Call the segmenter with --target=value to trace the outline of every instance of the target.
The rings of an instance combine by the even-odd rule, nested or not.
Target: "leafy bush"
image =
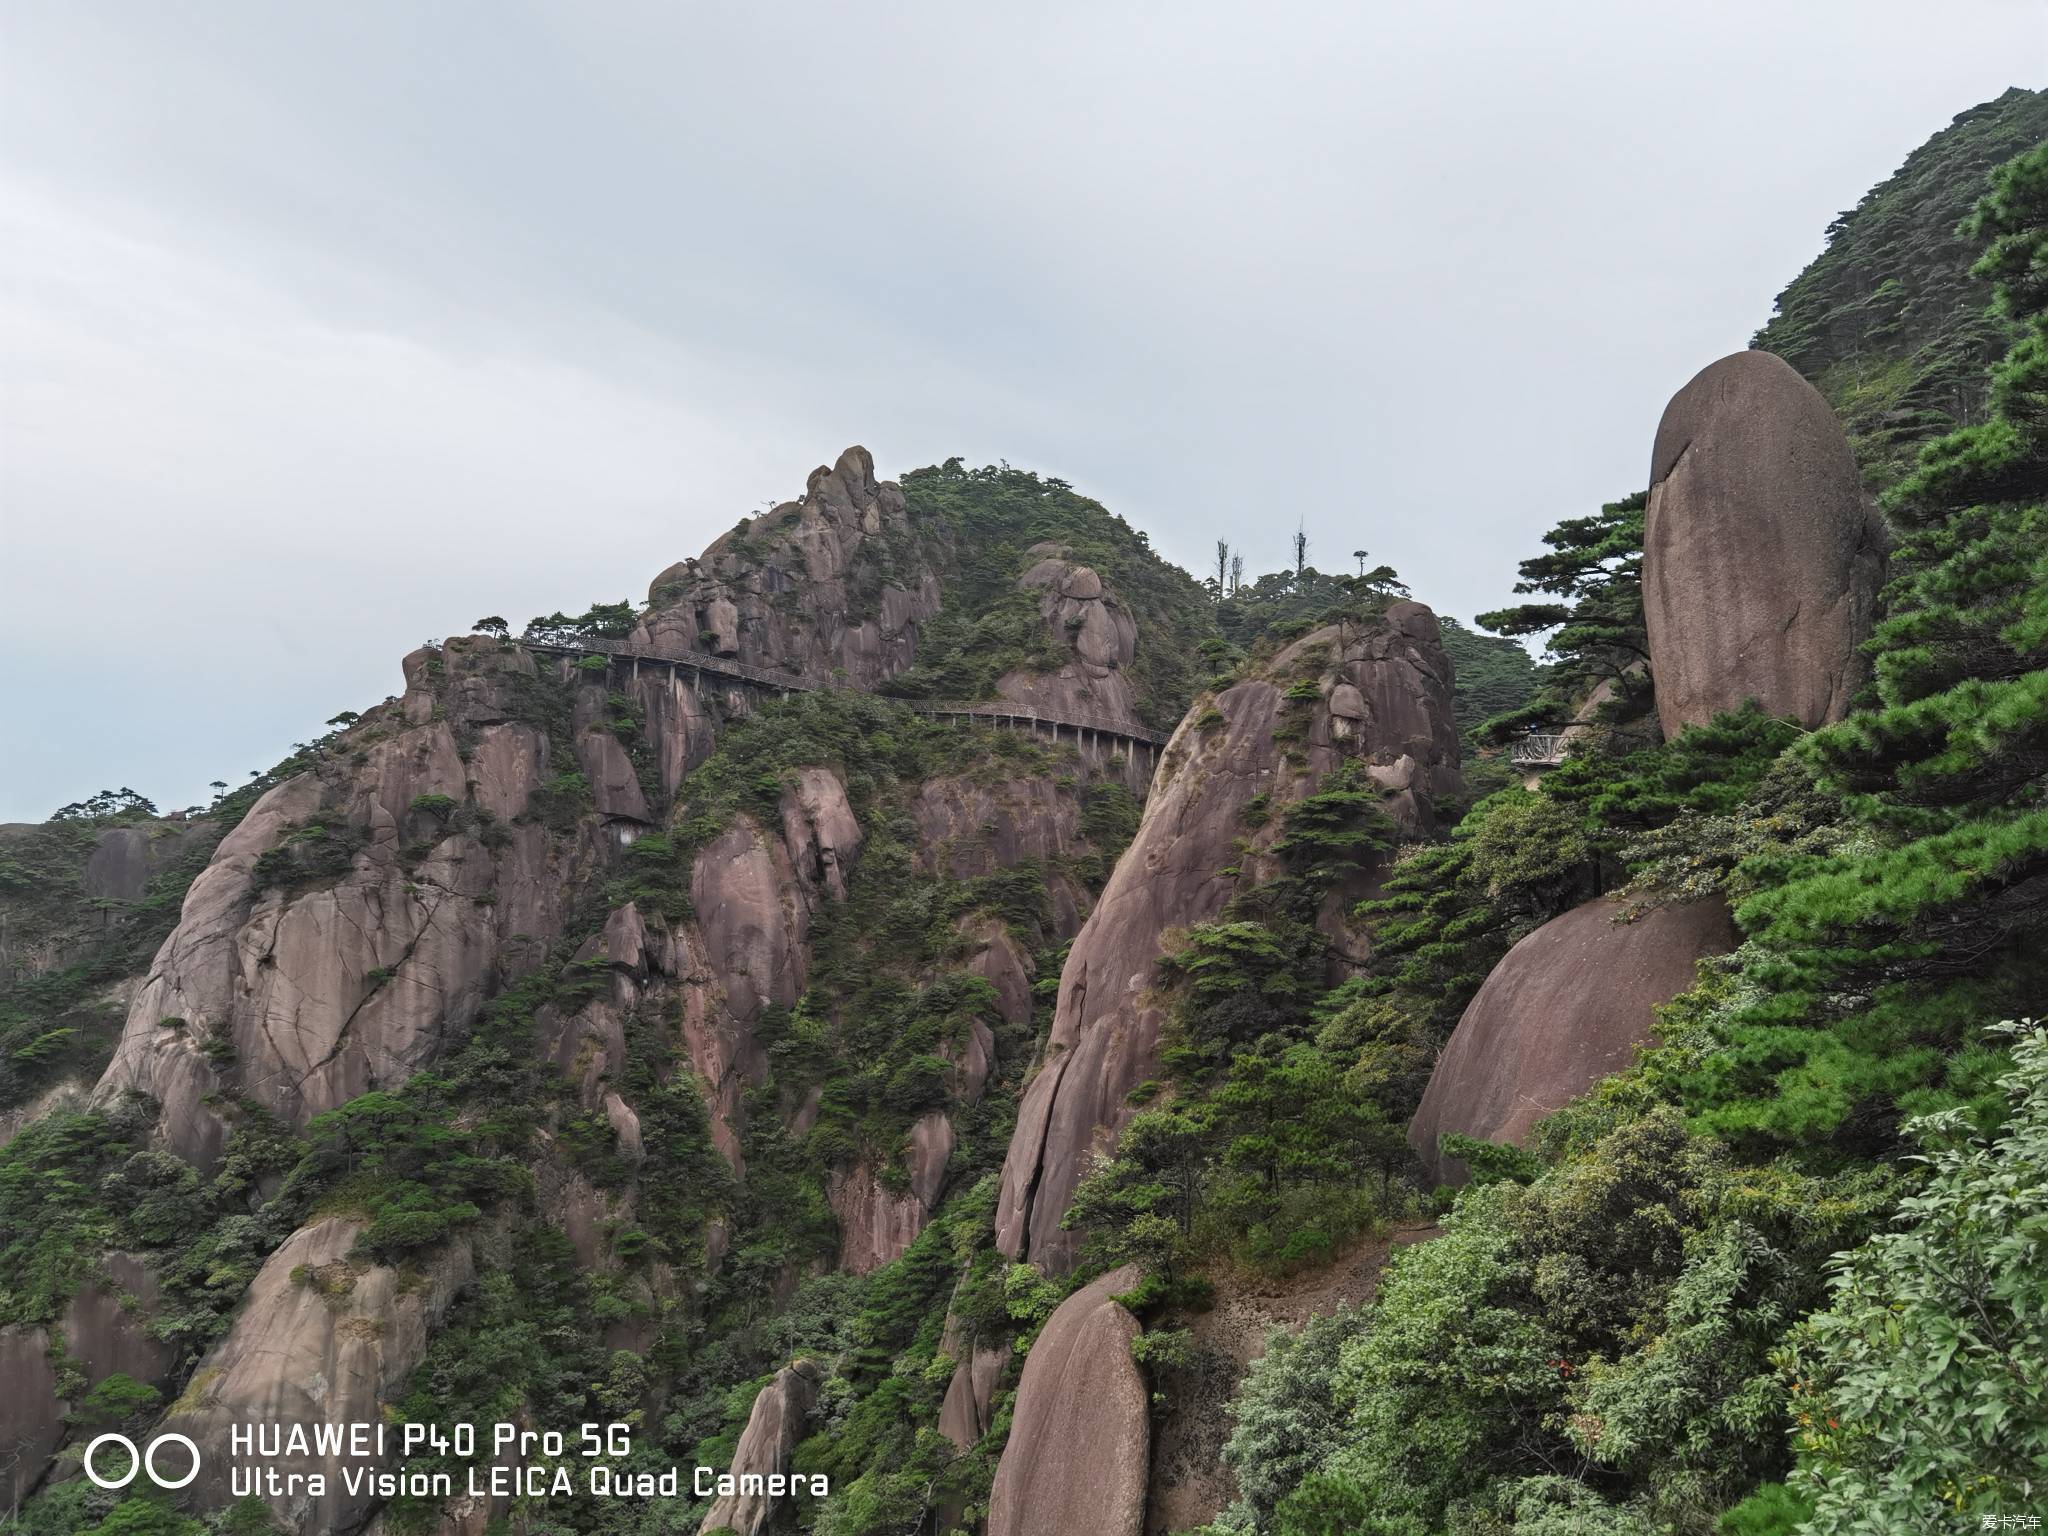
[[[1927,1528],[1936,1520],[2022,1512],[2039,1498],[2048,1457],[2048,1316],[2041,1285],[2043,1243],[2048,1237],[2048,1031],[2005,1026],[2013,1041],[2013,1071],[2001,1080],[2012,1116],[1996,1138],[1973,1136],[1962,1113],[1954,1110],[1912,1121],[1907,1129],[1926,1150],[1913,1158],[1927,1169],[1924,1186],[1900,1202],[1894,1226],[1836,1262],[1830,1304],[1798,1326],[1782,1359],[1796,1405],[1797,1488],[1814,1497],[1816,1529],[1845,1536]]]

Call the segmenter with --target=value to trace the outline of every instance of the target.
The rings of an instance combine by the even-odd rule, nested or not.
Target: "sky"
[[[2033,0],[1950,0],[1936,26],[1924,1],[1505,4],[787,4],[354,0],[345,5],[0,0],[0,655],[0,821],[35,820],[97,788],[131,786],[171,809],[275,762],[331,715],[398,692],[402,654],[492,612],[512,619],[626,597],[858,441],[887,476],[957,455],[1060,475],[1149,532],[1156,549],[1200,572],[1226,537],[1256,573],[1284,565],[1297,521],[1326,570],[1365,546],[1445,615],[1499,606],[1546,527],[1641,487],[1662,405],[1701,366],[1744,345],[1840,212],[1961,110],[2048,74],[2043,14]]]

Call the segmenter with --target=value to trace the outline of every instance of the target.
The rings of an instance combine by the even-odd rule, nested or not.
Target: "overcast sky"
[[[513,619],[625,596],[856,441],[891,475],[956,454],[1060,474],[1151,533],[1156,548],[1199,570],[1219,535],[1244,546],[1253,573],[1282,565],[1297,517],[1326,569],[1366,545],[1444,614],[1497,605],[1545,527],[1641,485],[1661,405],[1702,364],[1744,345],[1833,218],[1960,110],[2048,73],[2038,4],[1796,3],[1502,5],[920,4],[101,3],[0,0],[0,820],[33,819],[101,786],[131,785],[172,808],[271,764],[330,715],[396,691],[402,653],[491,611]]]

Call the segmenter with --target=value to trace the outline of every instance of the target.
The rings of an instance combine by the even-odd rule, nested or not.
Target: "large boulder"
[[[1138,1536],[1143,1529],[1150,1454],[1149,1397],[1130,1345],[1141,1329],[1133,1315],[1113,1298],[1138,1284],[1140,1272],[1128,1264],[1079,1290],[1057,1308],[1028,1353],[1018,1390],[1010,1434],[991,1489],[987,1536]]]
[[[787,1473],[795,1446],[804,1437],[806,1420],[814,1407],[823,1372],[815,1362],[800,1359],[777,1373],[773,1380],[757,1394],[729,1471],[735,1478],[768,1477]],[[706,1533],[729,1529],[741,1536],[756,1536],[767,1526],[783,1499],[765,1492],[721,1496],[713,1503],[699,1529]]]
[[[1868,633],[1883,567],[1883,528],[1865,496],[1844,430],[1822,396],[1785,361],[1764,351],[1746,351],[1711,364],[1681,389],[1666,408],[1655,437],[1645,535],[1643,597],[1659,715],[1666,737],[1754,698],[1772,715],[1790,716],[1809,728],[1842,718],[1863,674],[1857,648]]]
[[[1728,911],[1718,899],[1649,909],[1631,921],[1616,921],[1625,909],[1612,898],[1599,898],[1572,910],[1524,937],[1495,966],[1463,1015],[1439,1059],[1407,1134],[1432,1183],[1462,1183],[1468,1174],[1463,1163],[1440,1154],[1439,1137],[1456,1133],[1488,1141],[1523,1144],[1537,1122],[1629,1063],[1634,1049],[1652,1037],[1655,1009],[1692,984],[1698,959],[1730,951],[1738,941]]]
[[[1450,672],[1431,610],[1403,600],[1389,605],[1380,623],[1319,629],[1280,652],[1262,672],[1194,705],[1163,755],[1140,826],[1068,954],[1048,1041],[1022,1099],[1002,1175],[996,1219],[998,1243],[1004,1253],[1056,1271],[1072,1266],[1076,1237],[1060,1227],[1073,1192],[1095,1155],[1108,1149],[1132,1113],[1129,1091],[1158,1072],[1158,1046],[1169,1003],[1156,984],[1160,957],[1176,931],[1214,918],[1242,885],[1259,883],[1278,871],[1267,851],[1284,824],[1284,810],[1348,761],[1383,789],[1386,808],[1406,838],[1424,837],[1434,825],[1434,802],[1459,785],[1456,729],[1450,710]],[[1255,832],[1245,815],[1257,800],[1266,812]]]

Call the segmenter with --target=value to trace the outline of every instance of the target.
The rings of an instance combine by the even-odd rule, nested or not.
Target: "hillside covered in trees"
[[[647,598],[475,629],[404,658],[404,687],[207,807],[170,817],[123,790],[0,834],[0,1528],[30,1533],[817,1533],[821,1536],[1787,1536],[1966,1531],[2048,1506],[2048,381],[2048,95],[2018,90],[1962,115],[1835,224],[1750,351],[1710,364],[1671,401],[1642,488],[1532,534],[1514,603],[1461,626],[1360,550],[1334,575],[1307,562],[1248,579],[1227,546],[1199,580],[1065,481],[956,459],[887,481],[852,447],[786,501],[653,576]],[[253,1421],[563,1429],[570,1443],[533,1460],[583,1486],[578,1426],[621,1426],[604,1459],[616,1476],[683,1474],[673,1495],[568,1497],[489,1482],[493,1448],[427,1435],[375,1463],[400,1480],[364,1489],[317,1447],[291,1464],[321,1485],[247,1494],[229,1483],[228,1426]],[[175,1495],[83,1477],[84,1446],[103,1432],[191,1435],[207,1466]],[[1504,745],[1566,721],[1557,760],[1511,767]],[[698,1492],[696,1467],[800,1485]]]

